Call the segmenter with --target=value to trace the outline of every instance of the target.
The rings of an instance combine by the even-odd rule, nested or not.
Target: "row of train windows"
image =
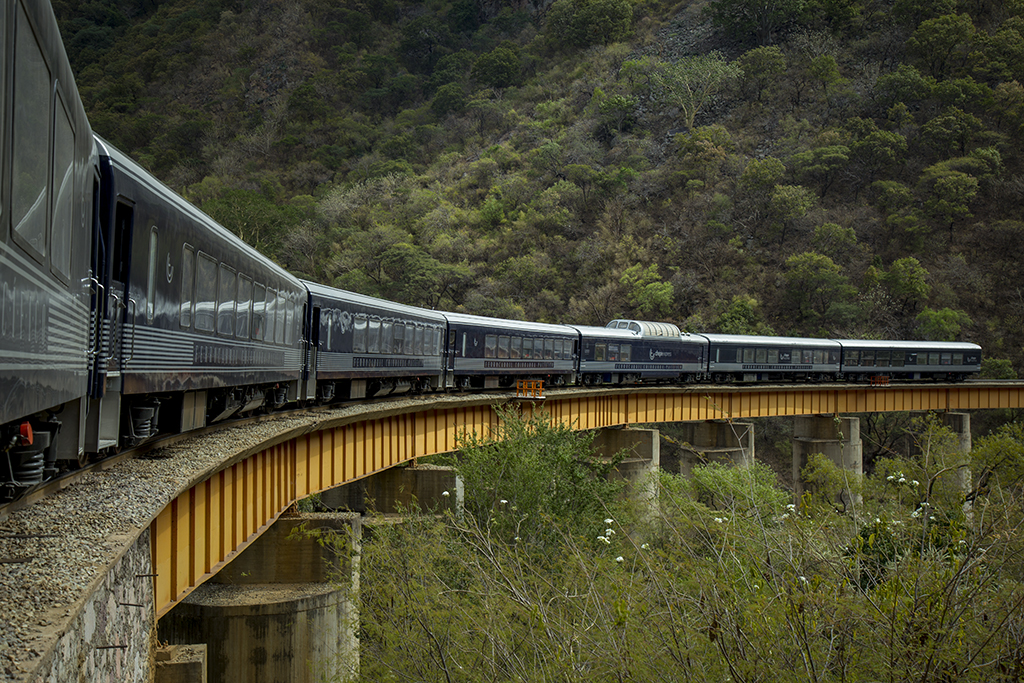
[[[550,338],[544,339],[502,335],[485,335],[484,358],[513,359],[527,359],[572,360],[572,341]],[[466,338],[470,335],[463,335],[463,357],[466,357]]]
[[[873,350],[869,351],[847,350],[845,356],[845,365],[849,366],[872,367],[902,367],[906,365],[963,365],[963,353],[941,352],[907,352],[900,350]]]
[[[421,356],[440,356],[442,333],[440,328],[411,325],[357,315],[354,319],[353,332],[353,353],[362,353],[400,354]]]
[[[183,250],[181,280],[180,326],[184,328],[194,325],[196,330],[244,339],[251,339],[270,343],[292,345],[296,342],[297,321],[300,309],[296,301],[285,293],[255,282],[246,274],[238,274],[235,270],[200,251],[197,260],[193,247],[185,246]]]
[[[594,361],[621,362],[631,362],[631,345],[623,344],[596,344],[594,352]]]
[[[11,187],[12,232],[16,240],[41,263],[49,262],[51,271],[67,282],[71,268],[71,238],[74,225],[74,200],[75,196],[74,159],[76,133],[59,87],[53,88],[54,81],[43,50],[37,41],[22,6],[18,2],[15,18],[13,116]],[[4,43],[6,7],[0,13],[0,54],[6,54]],[[0,92],[0,111],[6,111],[6,106]]]
[[[742,363],[787,364],[823,364],[828,363],[839,364],[839,351],[826,349],[784,349],[757,347],[753,348],[747,347],[737,351],[737,357],[742,359]]]

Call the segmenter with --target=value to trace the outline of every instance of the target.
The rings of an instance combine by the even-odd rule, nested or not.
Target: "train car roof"
[[[594,326],[572,325],[567,325],[576,330],[586,337],[598,337],[636,341],[642,339],[642,335],[638,332],[627,329],[618,329]]]
[[[196,221],[202,224],[234,248],[249,253],[253,259],[259,261],[282,278],[288,280],[298,287],[299,279],[258,251],[211,217],[190,203],[128,156],[100,136],[93,133],[99,155],[109,157],[112,164],[141,184],[151,188],[155,194],[182,213],[190,216]]]
[[[840,348],[839,342],[832,339],[788,337],[742,335],[703,333],[699,335],[707,338],[711,343],[730,344],[750,344],[810,347],[814,348],[831,347]]]
[[[395,315],[415,316],[428,319],[439,324],[444,324],[446,318],[440,312],[419,307],[393,302],[383,299],[336,288],[304,280],[300,280],[310,292],[325,299],[343,302],[349,302],[363,306],[379,308]]]
[[[611,321],[606,325],[606,329],[630,329],[638,332],[645,337],[682,337],[683,335],[678,327],[671,323],[648,321],[644,321],[629,319],[617,319]]]
[[[507,329],[514,331],[578,336],[578,332],[573,328],[567,325],[540,323],[526,321],[502,319],[467,314],[444,312],[444,316],[450,323]]]
[[[947,350],[980,351],[981,347],[977,344],[962,342],[948,342],[901,340],[868,340],[841,339],[837,340],[843,347],[873,349],[889,349],[898,348],[932,350]]]

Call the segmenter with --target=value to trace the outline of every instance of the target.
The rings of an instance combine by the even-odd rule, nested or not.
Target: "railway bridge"
[[[496,405],[515,401],[525,416],[546,413],[552,421],[585,430],[667,423],[749,419],[776,416],[839,416],[864,413],[908,411],[962,412],[1024,406],[1024,382],[975,382],[961,384],[770,386],[623,387],[548,391],[546,397],[516,401],[507,394],[433,396],[305,413],[267,423],[250,433],[227,430],[201,439],[219,439],[211,457],[193,461],[198,449],[191,445],[169,447],[96,475],[98,482],[107,476],[136,477],[150,469],[166,471],[169,485],[147,489],[148,512],[137,513],[134,522],[90,543],[104,545],[106,561],[74,570],[89,573],[77,596],[44,604],[45,612],[14,616],[8,603],[4,617],[18,624],[18,636],[7,667],[10,680],[41,681],[77,680],[83,666],[91,671],[90,680],[146,680],[153,667],[152,641],[156,622],[254,542],[299,499],[368,477],[421,457],[455,450],[465,433],[486,437],[499,421]],[[85,484],[0,519],[0,529],[16,529],[20,515],[45,529],[44,514],[60,515],[60,497],[91,495]],[[0,544],[0,583],[17,598],[19,569],[32,565],[33,557],[6,557]],[[135,503],[102,502],[112,514]],[[36,559],[45,558],[45,533],[40,535]],[[112,488],[129,497],[135,487],[115,483]]]

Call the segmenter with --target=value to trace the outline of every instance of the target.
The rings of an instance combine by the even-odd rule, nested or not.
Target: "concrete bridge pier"
[[[357,619],[358,555],[361,520],[356,514],[314,513],[280,518],[277,522],[211,580],[200,587],[160,620],[158,636],[163,643],[206,644],[209,683],[311,683],[327,680],[346,681],[354,678],[358,670]],[[330,534],[339,536],[344,553],[336,553],[316,540]]]
[[[946,412],[941,414],[941,421],[944,426],[951,430],[958,440],[958,449],[963,455],[964,461],[969,463],[969,455],[973,447],[971,429],[971,417],[969,413],[959,412]],[[957,479],[960,490],[966,495],[971,491],[973,485],[972,472],[970,466],[963,466],[956,470]]]
[[[801,471],[807,464],[808,456],[819,453],[824,455],[839,467],[857,475],[863,475],[863,444],[860,437],[860,418],[820,415],[795,417],[793,439],[793,475],[796,499],[800,498],[806,488],[801,476]],[[849,503],[848,493],[844,491],[840,496],[841,500],[836,502]]]
[[[627,451],[627,455],[618,465],[610,477],[626,481],[626,495],[641,503],[647,503],[654,507],[657,495],[654,483],[649,475],[658,471],[660,467],[660,438],[659,431],[654,429],[614,428],[598,429],[591,447],[597,456],[610,459],[621,451]]]
[[[694,467],[711,462],[717,462],[744,467],[751,465],[755,460],[754,423],[720,420],[710,421],[681,423],[677,426],[682,447],[681,452],[662,456],[662,469],[670,473],[689,477]]]
[[[410,465],[403,467],[395,467],[354,482],[325,491],[320,494],[320,503],[328,509],[361,512],[397,513],[411,508],[414,503],[424,510],[456,510],[464,499],[463,484],[451,468],[434,465]]]

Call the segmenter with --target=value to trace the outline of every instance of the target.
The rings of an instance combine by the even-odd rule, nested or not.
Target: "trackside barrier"
[[[517,380],[516,393],[516,398],[532,398],[543,399],[543,380]]]

